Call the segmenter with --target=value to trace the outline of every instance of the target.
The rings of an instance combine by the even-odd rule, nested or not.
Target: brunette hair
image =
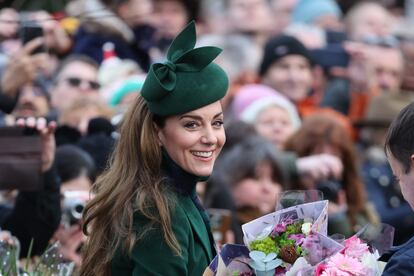
[[[344,167],[344,171],[342,180],[343,188],[346,192],[348,205],[350,213],[356,213],[364,210],[366,195],[364,185],[358,171],[358,166],[357,159],[352,139],[343,126],[335,119],[322,115],[313,115],[305,119],[301,127],[289,140],[285,146],[285,150],[295,152],[301,157],[312,155],[316,147],[326,144],[331,146],[338,150]],[[294,189],[305,189],[300,182],[296,182]]]
[[[174,206],[174,198],[168,190],[161,176],[161,162],[162,158],[161,149],[157,139],[156,125],[161,128],[165,119],[153,116],[143,98],[139,96],[126,113],[120,127],[120,136],[110,160],[110,166],[97,180],[93,187],[93,191],[96,195],[88,204],[84,211],[84,220],[83,231],[89,236],[83,252],[83,262],[79,274],[84,276],[97,275],[110,275],[111,262],[116,250],[121,249],[130,253],[135,245],[145,234],[147,229],[151,226],[159,227],[166,243],[178,256],[182,250],[172,230],[171,213]],[[144,224],[139,232],[133,226],[133,216],[137,211],[151,222],[148,228]]]

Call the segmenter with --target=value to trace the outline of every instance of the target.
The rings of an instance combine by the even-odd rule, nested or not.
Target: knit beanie
[[[306,58],[312,64],[313,64],[311,56],[309,51],[300,41],[293,37],[285,35],[282,35],[269,39],[264,48],[264,53],[259,73],[261,76],[265,75],[270,66],[277,61],[282,58],[289,55],[300,55]]]
[[[241,88],[235,97],[233,103],[233,109],[236,119],[249,123],[254,124],[259,114],[264,110],[272,106],[279,107],[287,112],[294,128],[296,129],[300,127],[301,121],[295,106],[284,96],[275,90],[267,86],[259,84],[249,84],[251,85],[246,85]]]
[[[292,21],[295,23],[299,23],[312,24],[316,22],[320,17],[324,16],[329,15],[339,18],[342,16],[342,13],[339,6],[335,1],[331,0],[300,0],[295,7],[292,13]]]

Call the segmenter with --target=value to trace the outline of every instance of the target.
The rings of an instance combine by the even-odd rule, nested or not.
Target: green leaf
[[[28,271],[29,261],[30,261],[33,247],[34,239],[32,238],[29,245],[28,253],[26,258],[25,271]]]
[[[16,248],[14,247],[12,247],[11,251],[11,255],[10,257],[11,263],[9,268],[6,274],[7,276],[12,274],[17,276],[17,272],[16,255]]]

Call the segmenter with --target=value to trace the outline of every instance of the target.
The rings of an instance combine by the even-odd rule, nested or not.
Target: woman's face
[[[232,0],[229,1],[228,14],[229,25],[235,30],[241,32],[253,33],[262,32],[266,32],[271,30],[272,22],[272,15],[270,11],[270,7],[267,0]]]
[[[214,163],[222,148],[225,142],[225,134],[223,126],[223,114],[221,105],[219,101],[193,111],[180,115],[173,116],[166,118],[165,126],[158,131],[158,135],[161,145],[165,148],[169,155],[181,168],[190,173],[199,176],[207,176],[211,174],[213,169]]]
[[[263,83],[273,88],[283,94],[293,102],[298,102],[306,98],[309,91],[312,87],[312,69],[308,60],[304,57],[300,55],[288,55],[273,63],[263,77]]]
[[[161,38],[174,38],[186,25],[189,20],[189,16],[186,10],[186,8],[182,1],[158,0],[160,1],[155,1],[155,13],[153,16],[154,20],[158,33]]]
[[[232,192],[233,196],[236,206],[240,207],[244,207],[246,206],[258,208],[263,214],[269,213],[275,210],[277,198],[277,196],[282,190],[281,185],[274,180],[272,176],[273,174],[272,168],[269,163],[263,163],[258,166],[256,173],[256,178],[247,178],[238,183],[232,188]]]
[[[287,111],[283,109],[276,106],[272,106],[262,111],[257,117],[255,126],[257,131],[260,135],[268,140],[273,143],[276,147],[281,148],[287,140],[294,132],[294,128],[291,120]]]

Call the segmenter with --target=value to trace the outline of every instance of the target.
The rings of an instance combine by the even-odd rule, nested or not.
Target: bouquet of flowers
[[[313,266],[320,262],[327,257],[343,249],[343,246],[326,236],[327,230],[327,209],[328,201],[319,201],[317,202],[307,203],[280,210],[247,223],[242,226],[244,237],[245,246],[226,245],[219,255],[217,260],[210,265],[210,270],[215,272],[219,275],[264,275],[295,275],[299,272],[304,273],[313,269]]]
[[[370,229],[366,227],[354,236],[344,241],[339,242],[327,236],[327,214],[328,200],[301,204],[274,212],[242,225],[245,245],[225,245],[204,275],[230,276],[247,276],[251,275],[262,276],[294,275],[311,276],[316,275],[320,276],[339,275],[349,276],[354,275],[360,275],[369,276],[380,275],[383,267],[376,259],[392,245],[393,231],[388,227],[380,228],[376,226]]]
[[[372,276],[381,274],[381,269],[377,260],[379,257],[379,253],[375,250],[371,252],[368,245],[355,236],[345,240],[345,247],[342,251],[337,253],[324,262],[318,265],[316,269],[316,275],[347,275],[364,276],[362,275]]]
[[[328,217],[327,213],[328,207],[328,201],[326,200],[297,205],[274,212],[242,225],[242,229],[244,237],[244,242],[247,246],[254,240],[261,237],[268,236],[278,227],[283,227],[302,219],[304,223],[309,222],[308,226],[310,226],[309,232],[318,233],[325,235],[327,234],[327,221]]]
[[[381,275],[385,265],[385,263],[377,261],[382,254],[392,246],[394,231],[393,227],[382,223],[381,227],[370,227],[370,225],[365,226],[363,229],[353,236],[344,241],[344,249],[338,252],[318,265],[315,270],[315,275],[319,276],[320,275],[326,276],[333,275],[342,275],[346,276],[350,275],[373,276]]]
[[[312,269],[312,267],[323,260],[327,257],[343,249],[343,246],[326,236],[327,228],[327,201],[320,201],[316,202],[303,204],[284,209],[264,217],[260,218],[242,226],[247,247],[251,251],[249,255],[251,259],[249,264],[254,270],[256,275],[290,275],[295,275],[300,271],[303,273]],[[255,234],[255,230],[267,224],[259,234]]]

